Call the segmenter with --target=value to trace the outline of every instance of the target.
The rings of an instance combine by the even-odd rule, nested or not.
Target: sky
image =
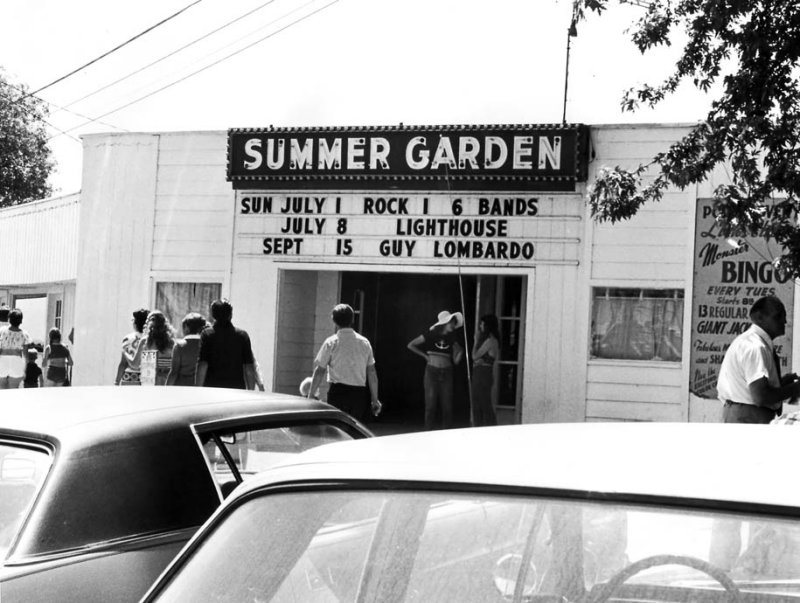
[[[4,4],[0,16],[0,67],[14,85],[26,84],[33,92],[91,61],[191,4],[174,18],[76,74],[36,94],[51,104],[51,146],[57,166],[50,179],[56,195],[80,191],[83,133],[224,130],[232,127],[468,124],[561,123],[563,110],[567,35],[572,7],[571,0],[258,0],[140,0],[134,3],[93,0],[29,0]],[[604,124],[621,123],[696,122],[705,116],[710,100],[688,85],[655,109],[624,113],[619,109],[623,91],[636,84],[660,82],[674,62],[680,44],[641,56],[626,31],[645,9],[611,0],[608,12],[578,24],[578,36],[571,39],[566,120],[571,123]]]

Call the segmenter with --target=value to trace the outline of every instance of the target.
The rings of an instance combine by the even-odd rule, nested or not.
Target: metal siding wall
[[[216,273],[230,270],[235,197],[230,184],[226,180],[226,132],[221,132],[161,134],[154,225],[152,259],[152,271],[170,271]]]
[[[75,280],[77,272],[77,245],[79,226],[80,198],[78,193],[0,210],[0,256],[4,259],[0,271],[0,285],[20,285]]]
[[[275,354],[283,354],[280,345],[276,344],[278,296],[278,269],[272,262],[265,262],[260,258],[242,258],[234,257],[229,293],[223,289],[223,295],[228,296],[234,308],[233,323],[248,332],[255,357],[258,362],[266,390],[270,392],[273,388],[276,361]]]
[[[697,194],[693,187],[683,191],[669,189],[660,203],[644,205],[631,220],[612,225],[594,224],[592,234],[588,311],[591,316],[591,288],[607,286],[638,288],[684,288],[686,304],[691,302],[691,266],[693,231],[693,209]],[[608,361],[588,361],[586,393],[586,420],[626,420],[675,421],[688,420],[688,387],[686,373],[688,349],[685,341],[683,363]],[[591,167],[589,177],[590,183],[600,167],[618,165],[630,170],[649,160],[689,131],[688,127],[631,126],[627,127],[597,127],[592,130],[596,158]],[[689,333],[690,325],[684,322],[684,340]]]
[[[584,323],[580,318],[583,271],[580,266],[544,266],[536,267],[534,288],[529,287],[529,295],[533,295],[533,315],[525,317],[527,321],[532,321],[532,335],[525,343],[526,356],[523,397],[523,423],[584,421],[584,383],[580,376],[580,368],[585,362],[586,337]]]
[[[276,358],[274,391],[284,393],[297,394],[299,385],[303,378],[312,374],[313,360],[316,351],[313,347],[314,323],[318,275],[316,271],[287,270],[281,272],[279,319],[277,327],[277,347],[280,353]]]
[[[131,312],[138,307],[148,307],[150,299],[150,272],[158,149],[158,135],[126,134],[122,135],[92,135],[84,137],[83,182],[81,197],[81,227],[79,240],[77,289],[75,303],[75,339],[76,361],[73,378],[77,385],[112,383],[120,357],[120,343],[123,336],[131,330]]]

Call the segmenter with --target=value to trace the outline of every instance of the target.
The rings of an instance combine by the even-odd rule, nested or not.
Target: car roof
[[[94,434],[143,431],[195,424],[239,416],[304,412],[321,412],[344,415],[327,404],[291,395],[219,388],[189,387],[152,387],[88,386],[61,388],[32,388],[3,392],[0,419],[0,434],[24,434],[64,440],[82,434]]]
[[[242,494],[267,485],[290,482],[338,480],[373,480],[382,487],[391,482],[428,482],[438,484],[470,484],[508,488],[530,488],[621,500],[679,499],[694,506],[708,506],[707,501],[727,501],[736,504],[724,506],[749,511],[749,505],[770,505],[800,509],[800,491],[789,468],[800,451],[800,430],[784,425],[642,423],[578,423],[505,426],[422,432],[326,445],[298,455],[291,463],[271,469],[245,485]]]

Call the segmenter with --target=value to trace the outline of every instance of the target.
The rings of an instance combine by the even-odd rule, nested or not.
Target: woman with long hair
[[[453,392],[454,366],[461,362],[464,351],[454,332],[463,325],[463,316],[461,312],[452,313],[443,311],[438,314],[437,321],[428,331],[418,336],[407,344],[408,349],[426,360],[424,383],[425,409],[424,413],[425,429],[432,430],[436,427],[437,410],[441,415],[441,427],[445,429],[453,427]]]
[[[161,311],[153,310],[148,316],[145,331],[145,337],[144,352],[156,351],[155,374],[155,385],[165,385],[172,366],[172,358],[175,341],[175,330]]]
[[[497,317],[491,313],[480,317],[477,335],[472,349],[473,361],[473,368],[471,378],[471,389],[473,412],[473,426],[497,425],[497,421],[492,399],[494,364],[499,358],[500,350],[500,337]]]

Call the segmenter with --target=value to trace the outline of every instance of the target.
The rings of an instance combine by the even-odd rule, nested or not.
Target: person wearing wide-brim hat
[[[425,332],[408,343],[407,347],[414,353],[426,359],[426,366],[424,378],[425,410],[424,414],[425,428],[429,430],[436,428],[437,413],[441,414],[441,428],[450,428],[453,424],[453,388],[454,366],[462,361],[464,351],[454,332],[463,326],[463,314],[459,312],[451,313],[445,310],[439,313],[436,322]]]

